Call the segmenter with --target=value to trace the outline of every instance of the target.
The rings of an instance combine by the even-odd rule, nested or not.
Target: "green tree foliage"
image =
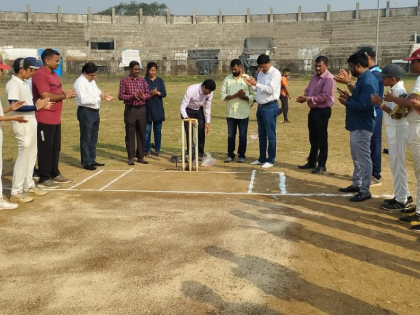
[[[139,8],[143,9],[143,15],[150,16],[159,16],[166,15],[167,6],[166,3],[159,3],[155,2],[151,3],[146,3],[140,2],[132,1],[128,3],[119,3],[118,5],[114,6],[116,15],[120,15],[135,16],[139,14]],[[93,14],[100,15],[111,15],[113,6],[109,8],[95,13]]]

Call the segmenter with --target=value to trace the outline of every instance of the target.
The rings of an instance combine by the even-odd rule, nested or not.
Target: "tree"
[[[100,15],[112,15],[112,8],[115,8],[115,14],[120,15],[135,16],[139,14],[139,9],[143,9],[143,15],[150,16],[159,16],[166,15],[167,7],[166,3],[159,3],[155,2],[151,3],[146,3],[140,2],[132,1],[129,3],[122,3],[122,2],[115,6],[95,13],[93,14]]]

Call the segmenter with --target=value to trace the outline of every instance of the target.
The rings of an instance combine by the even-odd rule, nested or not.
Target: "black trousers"
[[[57,125],[53,125],[38,123],[37,132],[38,160],[39,184],[47,180],[57,177],[60,173],[58,168],[59,160],[59,156],[61,148],[61,124]]]
[[[308,162],[312,164],[316,164],[316,160],[319,150],[318,166],[325,166],[327,161],[328,153],[328,126],[329,120],[331,116],[331,106],[326,108],[311,108],[308,115],[308,119],[309,139],[311,147]]]
[[[145,133],[147,121],[147,111],[145,105],[139,106],[125,105],[124,118],[125,127],[126,133],[125,140],[128,159],[134,159],[136,157],[140,159],[144,159]],[[137,149],[135,148],[137,143]]]
[[[288,119],[288,108],[289,110],[288,104],[289,98],[286,96],[280,95],[281,107],[281,109],[283,109],[284,120],[287,121]]]
[[[78,106],[77,113],[77,117],[79,122],[80,134],[80,144],[81,162],[82,166],[86,166],[94,164],[96,160],[96,147],[98,139],[98,135],[100,122],[99,111],[95,110],[82,106]]]
[[[193,118],[198,120],[198,155],[201,157],[205,156],[204,155],[205,139],[205,119],[203,107],[201,106],[198,110],[194,110],[187,108],[186,107],[186,112],[189,118]],[[187,122],[183,124],[185,129],[187,140],[188,138],[189,126]],[[190,154],[194,154],[194,152]]]

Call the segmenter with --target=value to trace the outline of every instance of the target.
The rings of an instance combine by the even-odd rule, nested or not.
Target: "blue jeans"
[[[375,107],[376,114],[374,131],[371,140],[371,144],[370,144],[372,164],[373,168],[372,169],[372,174],[375,178],[380,179],[381,177],[381,165],[382,143],[382,122],[383,112],[379,107]]]
[[[151,151],[151,134],[152,126],[153,124],[154,142],[155,148],[155,152],[160,152],[161,148],[161,140],[162,136],[161,132],[162,128],[162,122],[154,122],[150,123],[146,123],[145,141],[145,146],[144,151],[148,153],[152,152]]]
[[[239,144],[237,152],[240,158],[245,158],[245,155],[247,147],[247,134],[249,118],[241,119],[229,118],[228,116],[227,120],[228,134],[228,156],[233,159],[235,156],[235,147],[237,128],[239,131]]]
[[[96,161],[96,147],[98,140],[98,136],[100,121],[99,112],[82,106],[78,106],[77,113],[77,117],[79,122],[80,132],[80,144],[81,162],[82,166],[86,166],[94,164]]]
[[[276,135],[277,115],[279,108],[278,101],[270,105],[262,107],[258,107],[257,113],[256,113],[258,128],[259,145],[260,153],[258,161],[262,163],[268,162],[273,164],[276,156]],[[268,151],[267,148],[267,142],[268,144]],[[266,157],[268,152],[268,158]]]

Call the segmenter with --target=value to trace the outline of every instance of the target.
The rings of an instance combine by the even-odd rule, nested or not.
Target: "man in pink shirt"
[[[211,79],[207,79],[201,84],[190,85],[187,89],[180,106],[180,111],[182,119],[193,118],[198,120],[198,152],[199,160],[202,160],[204,155],[205,136],[210,130],[211,111],[211,107],[213,95],[213,92],[216,88],[216,83]],[[188,123],[184,123],[186,134],[188,134]],[[190,156],[195,156],[193,151]]]
[[[335,97],[335,83],[333,75],[328,70],[328,58],[320,55],[315,61],[315,66],[316,72],[310,81],[308,86],[305,91],[303,96],[299,96],[295,101],[301,103],[307,103],[310,110],[308,116],[309,139],[311,147],[308,161],[305,165],[297,166],[301,169],[313,169],[311,173],[322,173],[326,171],[326,164],[328,153],[328,123],[331,116],[331,107],[334,103]],[[318,153],[319,151],[318,166],[316,164]]]

